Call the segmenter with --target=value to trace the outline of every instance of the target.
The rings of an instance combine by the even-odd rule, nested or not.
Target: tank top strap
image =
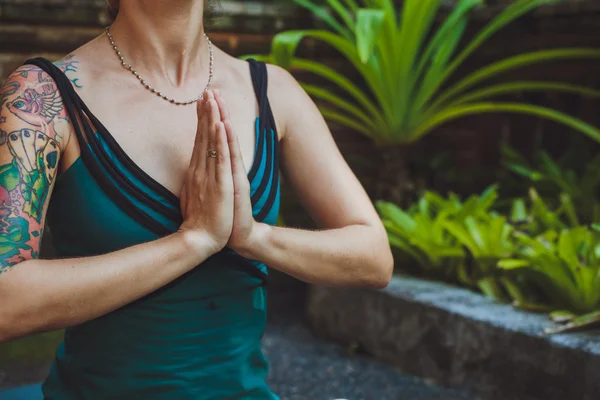
[[[267,94],[268,90],[268,74],[266,64],[249,58],[251,76],[259,107],[259,131],[257,132],[259,143],[263,144],[263,137],[266,149],[265,152],[259,151],[258,156],[262,157],[264,153],[266,160],[266,166],[259,185],[252,198],[253,202],[258,202],[263,195],[266,196],[264,203],[261,209],[255,217],[257,221],[262,222],[268,216],[277,200],[279,192],[279,164],[280,156],[278,135],[274,117]],[[252,169],[249,175],[250,180],[253,180],[259,169]],[[253,164],[256,166],[262,163],[258,162]],[[261,150],[263,146],[258,146]]]
[[[270,131],[272,130],[277,138],[277,132],[274,118],[267,94],[268,90],[268,74],[265,62],[259,62],[253,59],[249,59],[251,77],[253,84],[259,107],[260,128],[261,132],[265,130]]]

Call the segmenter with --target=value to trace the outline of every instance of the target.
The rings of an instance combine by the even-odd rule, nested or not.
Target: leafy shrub
[[[379,201],[377,205],[392,245],[419,264],[426,275],[461,284],[498,300],[511,302],[516,306],[534,310],[555,311],[551,316],[569,324],[548,332],[556,332],[600,322],[600,233],[593,228],[574,225],[577,221],[570,198],[565,195],[561,201],[563,205],[557,210],[551,210],[533,188],[528,199],[515,199],[510,219],[493,210],[499,191],[493,185],[480,195],[473,195],[463,202],[453,193],[446,198],[432,192],[426,192],[417,204],[405,211],[391,203]]]
[[[545,294],[549,305],[558,310],[553,313],[571,324],[566,328],[579,327],[587,324],[600,322],[600,233],[587,227],[579,226],[558,232],[550,230],[534,238],[524,233],[515,234],[516,241],[521,246],[516,258],[501,260],[498,264],[499,268],[512,271],[519,270]],[[576,318],[577,314],[585,314],[581,317]]]

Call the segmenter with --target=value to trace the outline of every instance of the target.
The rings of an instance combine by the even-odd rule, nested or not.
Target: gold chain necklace
[[[209,77],[208,82],[202,93],[194,99],[186,101],[178,101],[164,95],[147,83],[145,79],[129,64],[125,60],[109,31],[109,27],[106,27],[106,34],[112,46],[120,60],[123,67],[131,72],[140,82],[146,89],[155,94],[166,101],[176,105],[186,105],[195,103],[202,98],[203,94],[210,88],[213,78],[213,69],[214,59],[212,42],[204,32],[204,36],[207,41],[210,53],[209,72]]]

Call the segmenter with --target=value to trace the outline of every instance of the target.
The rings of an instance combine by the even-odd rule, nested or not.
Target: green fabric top
[[[44,398],[54,400],[88,399],[109,400],[170,400],[279,399],[269,389],[265,381],[269,368],[259,345],[266,325],[266,290],[261,279],[239,266],[240,261],[265,273],[267,267],[255,261],[243,260],[229,250],[214,256],[190,272],[153,293],[109,314],[66,330],[64,343],[60,345],[51,373],[43,385]],[[53,244],[59,257],[90,256],[109,252],[157,239],[157,235],[142,226],[118,207],[102,190],[80,158],[58,178],[49,206],[47,220],[53,236]],[[251,192],[254,196],[253,206],[255,215],[261,212],[266,215],[264,222],[275,224],[279,207],[279,187],[274,170],[275,134],[271,129],[259,135],[259,119],[257,119],[257,149],[263,147],[270,151],[255,152],[256,174],[251,180]],[[124,173],[132,183],[141,188],[155,201],[173,208],[170,202],[148,187],[115,157],[111,156],[112,164]],[[159,213],[132,198],[136,204],[155,219],[175,231],[178,227]],[[266,200],[271,193],[276,193],[275,202]],[[111,149],[103,140],[103,147],[110,155]],[[125,286],[113,290],[128,290]]]

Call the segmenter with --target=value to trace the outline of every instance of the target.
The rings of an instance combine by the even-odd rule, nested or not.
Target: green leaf
[[[471,42],[465,46],[464,50],[457,56],[449,66],[440,80],[438,87],[458,68],[462,65],[464,61],[490,37],[502,28],[523,15],[539,6],[548,2],[548,0],[517,0],[506,8],[495,18],[489,23],[484,26],[480,32],[476,34]]]
[[[516,222],[527,221],[528,215],[526,205],[524,199],[517,199],[513,201],[511,213],[511,221]]]
[[[561,193],[560,197],[560,201],[563,209],[569,221],[569,224],[573,226],[578,226],[579,222],[575,208],[575,207],[571,198],[567,193]]]
[[[377,207],[380,213],[384,218],[389,220],[403,229],[408,232],[413,232],[417,227],[417,225],[411,217],[406,213],[394,204],[381,201],[377,203]]]
[[[479,228],[479,225],[473,217],[469,216],[464,220],[465,226],[470,236],[475,243],[478,248],[483,249],[486,247],[482,232]]]
[[[443,225],[448,231],[456,240],[469,249],[469,251],[475,255],[479,254],[478,245],[469,234],[463,227],[462,225],[454,221],[447,220],[442,222]]]
[[[354,25],[354,21],[351,12],[346,9],[342,3],[338,0],[327,0],[327,4],[333,9],[344,22],[349,30],[354,33],[355,28]]]
[[[439,95],[435,102],[431,105],[430,110],[434,111],[438,110],[440,106],[457,95],[474,86],[484,80],[493,78],[502,73],[527,66],[541,63],[549,61],[557,61],[567,59],[586,58],[593,59],[600,58],[600,49],[572,48],[563,49],[543,50],[518,55],[501,60],[479,69],[471,73],[449,88]]]
[[[563,83],[539,81],[515,81],[513,82],[505,83],[489,86],[482,89],[472,91],[457,98],[448,104],[448,106],[454,106],[462,104],[508,94],[528,92],[557,92],[577,94],[582,96],[594,98],[600,97],[600,91],[576,85]]]
[[[384,118],[380,111],[373,104],[373,100],[366,95],[362,90],[343,75],[324,65],[313,61],[296,58],[293,58],[291,66],[293,68],[310,72],[318,76],[328,80],[342,89],[360,103],[360,104],[369,114],[382,130],[382,124],[386,124]]]
[[[570,127],[585,134],[594,140],[600,142],[600,130],[593,126],[561,112],[544,107],[518,103],[493,103],[478,103],[454,107],[441,111],[422,124],[418,129],[414,131],[411,137],[411,141],[417,140],[437,126],[454,119],[468,115],[508,112],[528,115],[540,117],[557,122]]]
[[[396,236],[388,234],[388,239],[391,245],[399,249],[412,258],[417,261],[420,265],[425,266],[428,264],[428,261],[424,258],[413,248],[410,245],[400,238]]]
[[[377,130],[377,127],[372,120],[366,113],[356,106],[339,96],[338,96],[327,90],[315,85],[306,84],[302,84],[302,86],[307,93],[313,97],[326,101],[348,113],[352,116],[360,120],[364,126],[364,128],[372,132]]]
[[[530,262],[526,260],[516,259],[503,259],[498,262],[497,267],[501,269],[508,270],[512,270],[526,268],[532,267]]]
[[[577,331],[586,328],[591,328],[589,327],[600,325],[600,311],[596,311],[576,318],[569,323],[559,327],[553,328],[548,328],[544,329],[544,333],[548,335],[562,333]]]
[[[371,55],[383,25],[385,15],[383,11],[374,9],[359,9],[357,14],[356,31],[356,43],[360,59],[362,63],[367,63]]]
[[[352,0],[343,0],[344,2],[347,6],[349,8],[354,12],[355,12],[358,10],[359,6],[356,1]]]
[[[498,197],[498,185],[494,184],[485,189],[479,197],[478,202],[478,208],[483,211],[487,211],[494,204]]]
[[[347,38],[351,38],[352,34],[349,30],[342,25],[333,17],[328,13],[326,9],[308,0],[293,0],[294,2],[310,11],[329,25],[333,29],[340,34]]]
[[[306,31],[285,31],[287,32],[282,32],[275,35],[272,42],[271,58],[274,63],[285,69],[289,69],[293,57],[300,42],[306,35]]]
[[[325,118],[337,123],[355,130],[358,132],[363,134],[368,137],[372,138],[376,132],[370,130],[362,123],[351,116],[345,115],[337,111],[327,108],[321,107],[320,109],[321,113]]]
[[[487,296],[499,300],[504,300],[505,296],[497,282],[495,278],[491,277],[487,277],[477,281],[477,285],[482,292]]]
[[[522,165],[511,163],[506,163],[505,165],[508,169],[517,174],[529,179],[534,182],[538,182],[545,178],[545,176],[539,172],[528,168]]]
[[[509,295],[512,301],[518,304],[523,304],[528,302],[528,297],[525,293],[525,291],[520,288],[517,284],[507,277],[502,277],[498,279],[504,287],[506,291]]]
[[[569,322],[576,318],[578,316],[572,312],[564,310],[556,310],[558,311],[554,311],[549,314],[549,318],[554,322],[559,323],[564,323]]]
[[[467,20],[469,12],[476,6],[483,4],[483,0],[468,0],[466,1],[460,1],[446,19],[445,19],[433,38],[429,42],[421,58],[417,71],[416,76],[420,76],[423,69],[430,60],[433,55],[439,48],[443,48],[445,43],[449,36],[462,36],[462,32],[457,32],[456,27],[463,24]],[[454,37],[449,40],[454,41]]]

